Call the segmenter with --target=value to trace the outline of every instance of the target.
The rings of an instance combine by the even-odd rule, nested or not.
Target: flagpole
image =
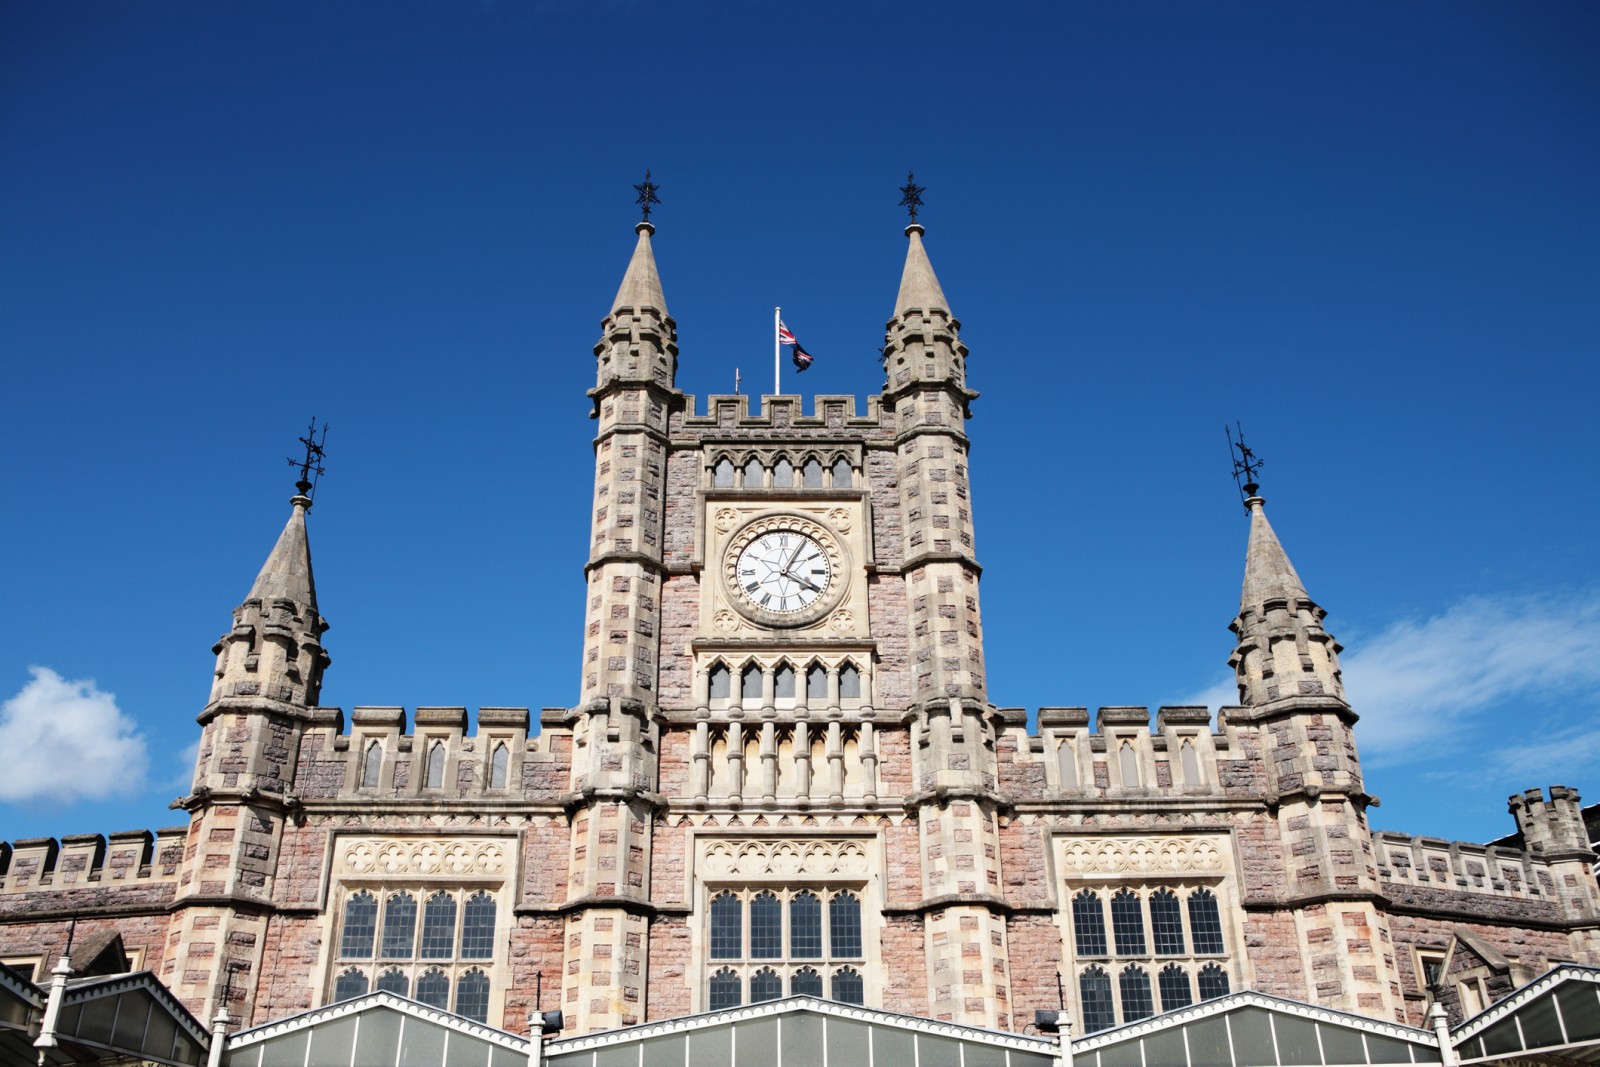
[[[781,307],[775,307],[774,314],[774,395],[781,394],[781,361],[780,357],[781,349],[780,331],[781,323]]]

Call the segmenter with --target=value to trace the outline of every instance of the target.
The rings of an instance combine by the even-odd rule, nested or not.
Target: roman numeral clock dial
[[[727,576],[736,606],[757,621],[778,625],[796,625],[820,617],[836,603],[840,592],[837,563],[840,551],[830,538],[770,518],[746,528],[731,544]]]

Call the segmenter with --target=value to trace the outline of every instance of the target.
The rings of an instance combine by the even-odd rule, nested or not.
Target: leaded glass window
[[[859,971],[850,967],[844,967],[835,971],[832,977],[832,999],[838,1002],[859,1005],[864,1004],[864,983]]]
[[[380,956],[384,959],[409,959],[413,956],[417,913],[416,899],[410,893],[395,893],[385,901]]]
[[[1219,964],[1211,963],[1201,968],[1198,975],[1199,992],[1201,1001],[1213,999],[1227,995],[1231,989],[1226,971]]]
[[[743,957],[742,916],[742,903],[732,892],[724,891],[716,896],[711,903],[710,958],[715,959],[738,959]]]
[[[776,896],[770,892],[761,892],[750,901],[750,957],[757,959],[776,959],[782,957],[782,907]]]
[[[501,743],[496,746],[492,755],[489,786],[493,789],[504,789],[507,785],[509,766],[509,750],[507,745]]]
[[[1197,955],[1220,954],[1225,951],[1217,902],[1215,896],[1207,890],[1199,889],[1189,896],[1188,906],[1194,950]]]
[[[1124,1023],[1134,1022],[1154,1014],[1149,976],[1143,968],[1131,965],[1120,972],[1119,983],[1122,1001],[1122,1014]]]
[[[1107,954],[1107,943],[1102,902],[1098,894],[1086,889],[1073,897],[1073,916],[1076,951],[1079,956],[1102,956]]]
[[[834,895],[829,902],[830,934],[830,953],[835,958],[860,958],[862,954],[862,927],[860,901],[853,893],[841,892]]]
[[[1190,979],[1187,971],[1179,964],[1169,964],[1160,972],[1158,980],[1161,1002],[1161,1010],[1165,1012],[1190,1005],[1193,999]]]
[[[336,1001],[348,1000],[365,994],[368,990],[368,978],[365,972],[356,968],[350,968],[340,974],[336,980],[334,997]]]
[[[376,984],[378,990],[390,992],[403,997],[409,996],[409,978],[401,969],[392,967],[381,974]]]
[[[1081,972],[1079,981],[1081,1009],[1083,1016],[1083,1033],[1088,1034],[1115,1026],[1110,977],[1103,969],[1097,966],[1092,966]]]
[[[465,959],[489,959],[493,957],[496,905],[494,899],[487,893],[479,891],[466,901],[461,940],[460,956]]]
[[[792,975],[790,982],[790,995],[806,995],[818,997],[823,997],[823,984],[821,975],[812,967],[803,967]]]
[[[453,896],[441,892],[429,897],[424,907],[421,943],[419,956],[424,959],[447,959],[455,956],[455,935],[456,903]]]
[[[782,996],[782,982],[776,972],[770,968],[764,967],[757,971],[751,976],[750,985],[750,997],[751,1003],[757,1003],[778,999]]]
[[[377,899],[370,892],[362,891],[351,896],[346,902],[339,954],[341,958],[356,959],[368,959],[372,958],[377,921]]]
[[[416,982],[416,1000],[431,1007],[448,1010],[448,1005],[450,990],[450,982],[444,971],[436,967],[428,970]]]
[[[1181,909],[1177,896],[1169,890],[1163,889],[1152,893],[1149,899],[1150,914],[1155,954],[1165,956],[1184,954],[1184,938]]]
[[[712,976],[709,983],[709,999],[708,1006],[710,1010],[719,1010],[738,1006],[741,1002],[741,980],[738,974],[728,967],[723,967]]]
[[[822,935],[822,907],[819,898],[809,891],[801,891],[790,900],[790,959],[821,959],[823,954]]]
[[[473,968],[461,974],[457,979],[455,1013],[481,1023],[487,1022],[489,1002],[489,979],[481,969]]]
[[[1122,890],[1112,897],[1111,906],[1113,932],[1116,954],[1120,956],[1145,954],[1145,936],[1142,904],[1138,895],[1129,890]]]

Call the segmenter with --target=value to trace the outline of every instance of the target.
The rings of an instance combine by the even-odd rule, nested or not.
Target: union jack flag
[[[782,345],[797,345],[796,338],[786,325],[780,320],[779,327],[779,340]]]

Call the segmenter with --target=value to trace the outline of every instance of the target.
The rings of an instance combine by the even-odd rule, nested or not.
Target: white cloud
[[[48,667],[29,667],[32,678],[19,692],[0,705],[0,752],[5,753],[6,773],[0,777],[0,802],[43,800],[70,803],[79,799],[95,799],[137,791],[143,784],[148,761],[146,744],[132,719],[120,711],[113,694],[98,690],[93,679],[66,680]]]
[[[1357,732],[1363,757],[1373,764],[1394,764],[1434,757],[1442,749],[1464,745],[1488,708],[1510,714],[1557,697],[1591,709],[1600,706],[1600,593],[1576,595],[1468,597],[1438,615],[1395,621],[1376,633],[1353,641],[1340,660],[1347,696],[1362,720]],[[1518,746],[1496,743],[1495,762],[1503,768],[1513,759],[1532,772],[1600,753],[1600,742],[1586,729],[1574,729],[1569,736],[1548,734],[1537,744]],[[1230,678],[1209,687],[1188,701],[1213,707],[1237,702],[1237,691]]]

